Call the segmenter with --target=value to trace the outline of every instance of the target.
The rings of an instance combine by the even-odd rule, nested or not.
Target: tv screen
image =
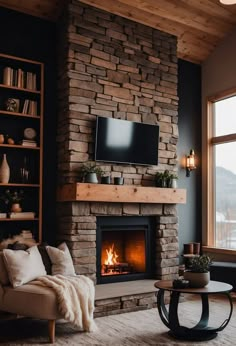
[[[96,132],[95,155],[95,161],[122,163],[146,165],[157,165],[158,163],[159,126],[117,119],[101,117],[97,117]]]

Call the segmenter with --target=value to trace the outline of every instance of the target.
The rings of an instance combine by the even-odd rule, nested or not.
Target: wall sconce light
[[[193,148],[192,150],[191,148],[190,153],[186,158],[186,177],[190,177],[190,173],[191,171],[196,169],[195,162],[195,154]]]

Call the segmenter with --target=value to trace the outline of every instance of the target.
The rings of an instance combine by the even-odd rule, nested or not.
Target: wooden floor
[[[56,341],[54,345],[62,346],[66,345],[75,346],[152,346],[193,346],[232,346],[236,345],[236,305],[232,318],[229,324],[223,331],[219,333],[216,339],[205,342],[189,342],[179,341],[171,338],[166,327],[160,319],[157,309],[134,312],[111,316],[103,317],[95,319],[98,328],[96,332],[90,333],[78,332],[78,330],[69,324],[57,324],[56,329]],[[47,330],[47,323],[42,321],[23,319],[21,320],[0,322],[0,345],[19,345],[23,346],[28,345],[33,345],[37,346],[44,345],[48,345]],[[185,301],[179,305],[179,310],[180,322],[190,327],[200,319],[201,307],[200,301],[195,300],[193,301]],[[214,326],[222,323],[227,316],[228,312],[228,304],[223,300],[214,298],[210,304],[210,325]]]

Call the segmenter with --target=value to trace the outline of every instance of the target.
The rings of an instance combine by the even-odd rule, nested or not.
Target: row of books
[[[20,68],[18,69],[14,69],[10,67],[5,67],[3,71],[3,84],[7,86],[15,86],[20,88],[24,88],[37,91],[37,80],[36,73],[28,72],[25,71]]]
[[[26,99],[25,99],[22,110],[22,114],[38,115],[37,108],[37,101]]]
[[[9,213],[0,213],[0,219],[2,218],[19,219],[34,219],[35,217],[35,213],[33,212],[11,212]]]

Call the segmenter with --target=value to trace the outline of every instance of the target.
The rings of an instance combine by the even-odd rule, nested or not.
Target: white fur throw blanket
[[[96,328],[93,318],[94,305],[95,293],[94,285],[91,279],[87,277],[82,275],[76,276],[71,276],[55,275],[53,276],[49,275],[39,277],[35,280],[31,282],[35,284],[45,286],[51,288],[55,291],[58,301],[59,306],[58,309],[62,315],[64,319],[72,323],[82,329],[86,331],[94,331]]]

